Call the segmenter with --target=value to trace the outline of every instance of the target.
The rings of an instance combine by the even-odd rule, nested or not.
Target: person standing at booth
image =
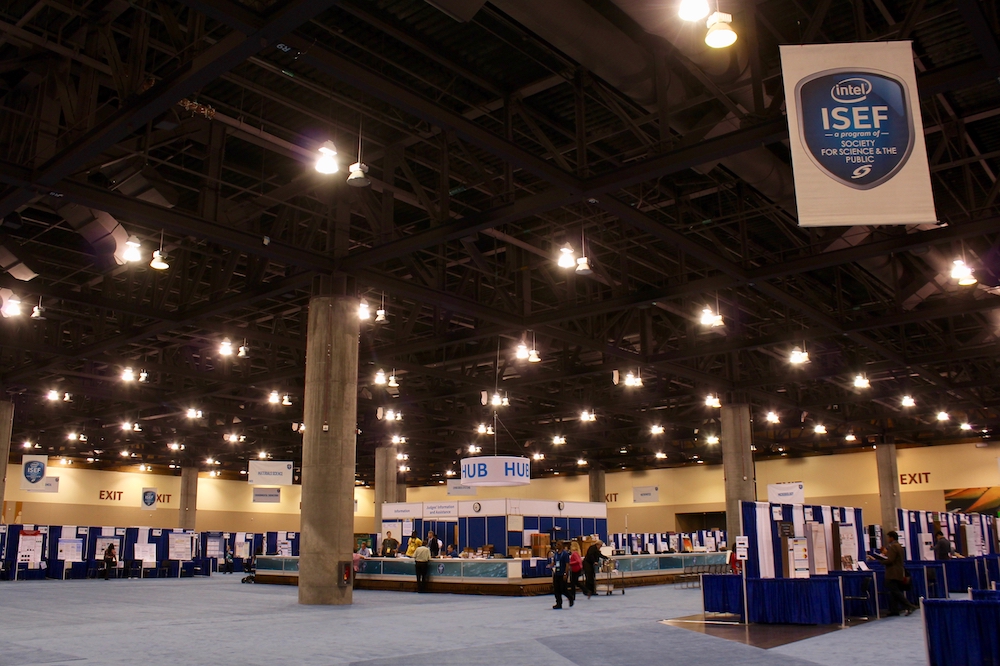
[[[901,607],[904,615],[909,615],[918,608],[909,602],[905,596],[904,592],[906,573],[904,566],[905,555],[902,547],[898,541],[898,532],[890,531],[886,534],[888,542],[884,550],[885,559],[885,571],[886,587],[889,594],[889,616],[899,616]]]
[[[399,544],[397,540],[392,537],[391,531],[387,531],[385,537],[382,542],[382,557],[395,557],[396,555]]]
[[[436,558],[440,556],[440,541],[436,537],[434,531],[428,531],[427,536],[426,544],[430,550],[431,554],[431,557]]]
[[[407,557],[414,557],[417,548],[423,545],[423,541],[419,537],[416,531],[413,531],[407,543],[406,554]]]
[[[104,569],[104,579],[109,580],[111,570],[116,567],[118,558],[115,549],[115,545],[110,542],[103,555]]]
[[[431,553],[430,548],[426,545],[419,543],[420,539],[416,539],[419,544],[415,549],[413,553],[417,585],[417,592],[422,593],[427,591],[427,583]]]
[[[951,543],[943,534],[940,530],[935,533],[936,540],[934,548],[935,556],[935,560],[940,561],[951,559],[952,548]]]
[[[599,540],[588,548],[583,560],[583,567],[588,599],[592,595],[596,593],[596,567],[600,561],[609,559],[600,550],[604,543]]]

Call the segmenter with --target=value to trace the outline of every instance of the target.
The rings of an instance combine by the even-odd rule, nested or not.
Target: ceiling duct
[[[475,15],[481,8],[485,4],[485,0],[426,0],[428,4],[436,8],[449,16],[455,20],[461,22],[467,22],[472,20]]]
[[[0,269],[8,273],[16,279],[27,282],[35,278],[38,274],[28,266],[26,262],[27,258],[25,252],[19,245],[4,234],[0,234]]]

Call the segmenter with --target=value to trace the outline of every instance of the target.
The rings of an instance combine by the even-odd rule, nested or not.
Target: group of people
[[[565,541],[558,543],[549,556],[549,566],[552,572],[553,582],[553,591],[556,601],[552,609],[563,609],[563,596],[567,599],[570,607],[574,606],[577,588],[589,598],[596,593],[596,568],[602,560],[608,559],[601,551],[602,542],[598,541],[590,546],[582,558],[578,549],[574,549],[575,542]],[[581,573],[584,577],[585,583],[580,582]]]

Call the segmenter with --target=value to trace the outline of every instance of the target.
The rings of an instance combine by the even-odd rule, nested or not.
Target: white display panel
[[[193,535],[181,533],[172,533],[168,535],[168,559],[186,561],[192,559],[193,547]]]
[[[59,538],[57,548],[57,559],[69,562],[81,562],[83,558],[83,539],[77,538]]]

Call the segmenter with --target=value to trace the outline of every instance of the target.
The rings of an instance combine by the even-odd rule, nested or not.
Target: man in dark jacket
[[[574,606],[574,590],[569,585],[570,555],[569,542],[564,544],[557,544],[557,548],[552,554],[550,561],[550,566],[552,570],[553,584],[553,590],[556,602],[552,609],[563,609],[563,594],[568,598],[570,607]]]
[[[912,611],[918,608],[907,600],[904,593],[904,581],[906,574],[904,566],[905,555],[902,547],[898,541],[898,533],[890,530],[887,534],[887,544],[884,550],[885,560],[885,573],[886,585],[889,596],[889,616],[899,616],[901,607],[904,615],[910,615]]]
[[[951,559],[951,543],[940,530],[935,533],[936,540],[934,548],[935,556],[935,560],[940,561]]]
[[[596,567],[601,560],[609,559],[601,553],[600,549],[603,543],[599,540],[588,548],[583,561],[583,567],[585,578],[587,594],[588,599],[592,595],[596,593],[596,586],[595,575]]]

